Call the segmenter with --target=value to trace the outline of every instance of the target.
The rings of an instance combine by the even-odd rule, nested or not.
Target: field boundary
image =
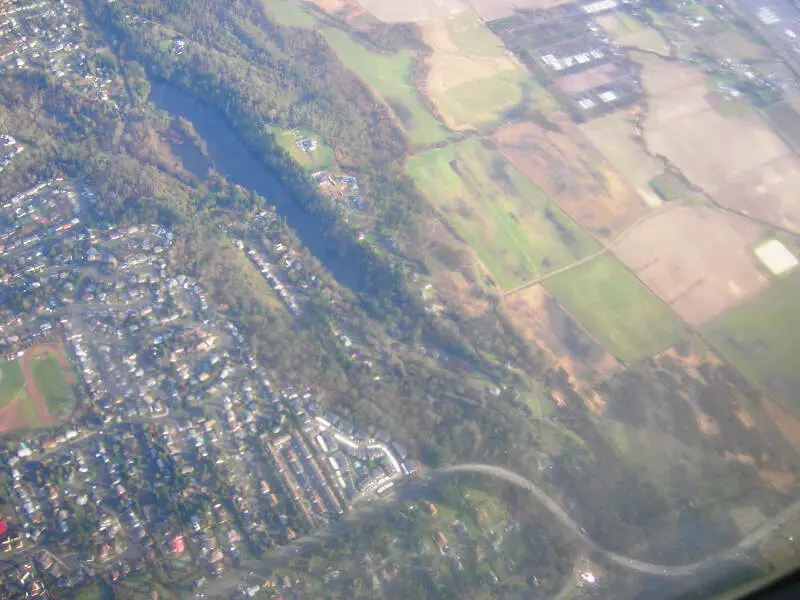
[[[570,264],[541,275],[536,278],[503,293],[503,297],[508,297],[540,283],[546,280],[578,267],[612,250],[622,239],[628,235],[637,227],[646,221],[658,215],[661,215],[678,206],[686,204],[686,200],[680,200],[675,202],[665,203],[660,206],[641,216],[599,249],[592,253]],[[649,289],[649,286],[644,285]]]

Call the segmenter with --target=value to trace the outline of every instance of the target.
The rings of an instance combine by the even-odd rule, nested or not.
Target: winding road
[[[732,547],[693,563],[682,565],[657,564],[643,561],[605,549],[592,540],[579,524],[551,497],[534,482],[513,471],[499,466],[477,463],[468,463],[439,469],[427,469],[423,476],[398,489],[394,496],[369,498],[356,505],[346,517],[311,535],[297,540],[293,543],[275,550],[262,560],[258,570],[267,571],[286,564],[292,559],[304,555],[328,541],[335,539],[357,524],[370,520],[388,512],[400,504],[423,495],[433,486],[457,475],[483,475],[499,479],[528,491],[582,544],[585,550],[602,556],[612,563],[626,569],[652,575],[686,578],[731,561],[741,560],[765,538],[777,531],[789,520],[800,514],[800,500],[796,501],[776,516],[767,520]],[[212,598],[232,590],[249,581],[254,583],[260,578],[255,572],[235,569],[199,591],[207,597]]]

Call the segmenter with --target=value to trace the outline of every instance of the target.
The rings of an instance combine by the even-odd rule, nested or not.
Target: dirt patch
[[[589,393],[594,384],[607,378],[620,371],[622,367],[610,353],[598,342],[550,296],[540,284],[528,288],[505,299],[503,303],[503,309],[524,338],[540,345],[569,374],[579,390]],[[604,401],[601,397],[597,400],[599,409],[604,408]]]
[[[765,398],[763,402],[766,412],[786,439],[794,448],[797,453],[800,454],[800,422],[778,404],[773,401]]]
[[[797,477],[791,472],[787,470],[778,471],[761,469],[759,472],[761,479],[770,487],[778,491],[787,491],[796,487],[798,482]]]
[[[615,245],[613,251],[649,288],[671,306],[684,320],[693,325],[705,323],[747,298],[751,297],[768,285],[768,279],[757,266],[749,248],[763,238],[763,228],[741,217],[704,206],[691,206],[675,206],[641,223]]]
[[[551,118],[553,127],[547,129],[533,123],[514,124],[499,131],[494,138],[501,152],[512,164],[553,198],[566,213],[601,239],[607,240],[645,213],[648,209],[637,193],[622,178],[576,126],[565,116]]]
[[[642,83],[648,97],[648,115],[644,122],[644,134],[650,153],[665,155],[693,183],[700,186],[722,203],[778,224],[791,223],[796,227],[800,219],[800,206],[793,208],[793,200],[800,191],[799,163],[779,136],[753,111],[735,118],[724,116],[708,102],[710,89],[702,73],[680,64],[666,61],[650,55],[637,55],[636,60],[643,64]]]
[[[800,158],[788,155],[776,159],[749,171],[731,177],[715,194],[716,199],[722,204],[743,213],[800,234],[800,202],[796,202],[800,194]]]
[[[617,74],[620,70],[617,66],[611,63],[606,64],[584,71],[564,76],[557,81],[556,85],[564,92],[568,94],[576,94],[611,82],[618,78]]]

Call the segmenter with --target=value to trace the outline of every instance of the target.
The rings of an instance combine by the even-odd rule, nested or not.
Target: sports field
[[[68,417],[75,409],[75,397],[70,384],[71,377],[66,373],[60,361],[63,357],[54,349],[49,347],[40,347],[30,351],[23,359],[28,364],[36,390],[34,393],[29,382],[29,393],[33,396],[38,392],[45,404],[48,414],[52,417],[58,419]]]
[[[29,349],[22,358],[0,362],[0,432],[48,426],[69,416],[75,409],[76,400],[71,385],[72,375],[69,371],[63,353],[59,346],[39,345]]]
[[[704,327],[703,332],[720,353],[750,381],[769,392],[797,417],[800,413],[797,392],[800,387],[800,313],[797,309],[797,299],[800,295],[800,272],[794,271],[791,275],[774,278],[769,288],[737,307],[730,310]]]
[[[683,323],[670,311],[613,256],[605,254],[575,268],[546,280],[545,287],[581,324],[617,358],[628,363],[653,355],[671,346],[687,332]]]
[[[426,145],[441,142],[447,138],[448,132],[426,109],[411,81],[411,71],[414,54],[408,50],[391,55],[386,55],[373,52],[356,42],[344,32],[327,27],[323,33],[343,63],[360,77],[381,96],[394,111],[412,142],[419,145]]]
[[[540,190],[503,159],[497,151],[473,139],[430,151],[412,158],[408,166],[409,173],[422,191],[458,233],[471,247],[501,288],[509,289],[547,272],[575,261],[596,249],[596,243],[576,225]]]

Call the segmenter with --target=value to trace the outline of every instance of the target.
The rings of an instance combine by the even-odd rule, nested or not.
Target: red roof
[[[7,521],[5,520],[0,520],[0,538],[4,538],[7,532]]]

